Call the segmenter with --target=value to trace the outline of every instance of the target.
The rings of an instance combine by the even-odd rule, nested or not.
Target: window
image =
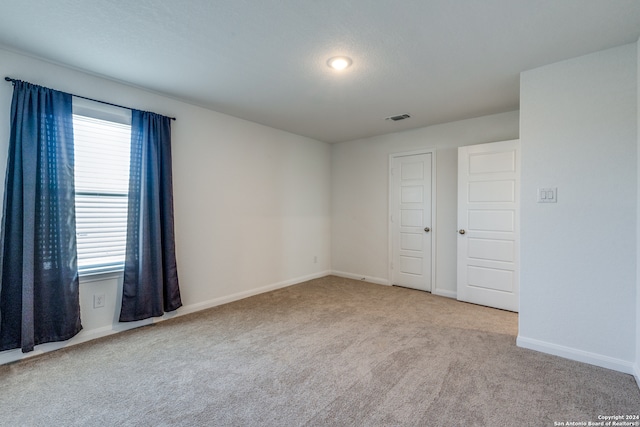
[[[130,146],[130,115],[104,113],[104,108],[84,108],[74,100],[74,113],[73,117],[75,161],[76,221],[78,262],[79,275],[85,275],[121,271],[124,266],[126,243]]]

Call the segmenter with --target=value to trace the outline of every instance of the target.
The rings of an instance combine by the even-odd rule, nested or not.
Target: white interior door
[[[517,312],[519,308],[519,215],[520,193],[520,144],[518,140],[499,142],[458,148],[458,225],[457,296],[459,300]]]
[[[392,284],[431,292],[432,275],[433,233],[432,227],[433,171],[433,152],[426,152],[421,154],[392,155],[390,159],[390,232],[391,252],[390,275]]]

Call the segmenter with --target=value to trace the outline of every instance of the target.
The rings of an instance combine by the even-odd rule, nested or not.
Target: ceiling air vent
[[[410,114],[406,113],[404,114],[392,116],[385,118],[385,120],[399,121],[407,119],[411,117]]]

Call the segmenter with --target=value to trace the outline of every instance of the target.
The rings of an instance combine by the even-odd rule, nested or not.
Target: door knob
[[[457,232],[459,232],[459,234],[463,235],[467,232],[463,229],[461,229]]]
[[[430,228],[429,227],[425,227],[424,230],[426,232],[430,232]]]

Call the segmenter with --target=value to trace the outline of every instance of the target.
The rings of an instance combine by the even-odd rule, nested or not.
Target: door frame
[[[393,271],[392,267],[393,257],[393,224],[392,220],[393,210],[392,202],[395,198],[397,189],[394,188],[393,181],[393,163],[395,158],[416,155],[431,154],[431,232],[431,282],[428,292],[432,293],[436,288],[435,284],[436,272],[436,248],[437,228],[436,205],[437,196],[436,191],[436,149],[430,148],[389,154],[388,167],[388,215],[387,219],[388,223],[388,285],[393,286]]]

